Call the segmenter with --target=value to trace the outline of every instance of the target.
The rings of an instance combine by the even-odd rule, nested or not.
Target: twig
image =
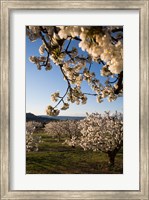
[[[92,63],[90,63],[89,67],[89,71],[90,71]]]
[[[64,99],[68,92],[70,88],[70,86],[68,86],[66,91],[64,95],[62,96],[64,97],[60,97],[61,99],[59,101],[54,107],[55,109],[62,101],[64,104]]]
[[[70,39],[68,44],[65,50],[67,52],[68,49],[70,45],[72,39]]]
[[[116,94],[119,94],[121,92],[119,91],[123,89],[123,70],[118,76],[118,82],[117,83],[118,87],[119,88],[115,89],[114,93]]]
[[[84,94],[93,96],[97,96],[97,94],[93,93],[95,94],[87,93],[82,93]]]
[[[118,80],[118,76],[114,81],[108,81],[108,83],[114,83]]]
[[[49,44],[48,44],[44,37],[42,33],[42,27],[40,26],[41,31],[39,33],[42,39],[42,40],[45,44],[48,49],[48,50],[50,54],[51,48]]]

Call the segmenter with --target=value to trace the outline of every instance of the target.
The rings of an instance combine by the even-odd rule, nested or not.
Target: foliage
[[[104,98],[108,98],[109,102],[116,100],[123,92],[123,28],[114,26],[54,26],[27,26],[26,31],[28,38],[33,42],[38,39],[42,39],[42,44],[39,48],[39,52],[42,56],[30,56],[30,61],[35,64],[39,70],[43,67],[47,70],[51,70],[53,65],[52,63],[55,63],[61,72],[63,76],[65,81],[67,82],[67,86],[65,94],[61,95],[60,92],[56,92],[51,95],[51,100],[58,103],[53,107],[50,105],[48,106],[46,111],[48,115],[56,116],[60,113],[60,109],[63,110],[67,110],[70,103],[82,104],[86,104],[88,95],[96,96],[97,102],[101,103]],[[99,71],[102,76],[106,77],[105,83],[101,83],[96,74],[92,71],[92,67],[96,62],[99,66]],[[81,85],[83,81],[86,81],[94,92],[95,93],[86,93],[82,91]],[[78,47],[71,47],[72,41],[76,41]],[[58,107],[62,102],[62,105],[59,109]]]

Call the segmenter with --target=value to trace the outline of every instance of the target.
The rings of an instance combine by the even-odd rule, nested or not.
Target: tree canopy
[[[53,94],[51,94],[51,101],[56,102],[55,106],[49,105],[46,111],[48,115],[55,116],[59,114],[61,110],[65,110],[69,109],[70,103],[82,104],[86,104],[88,95],[95,96],[98,103],[102,102],[104,98],[108,98],[109,102],[113,101],[123,94],[123,26],[26,26],[26,33],[29,39],[33,42],[38,39],[42,39],[42,44],[39,48],[39,52],[41,56],[30,55],[29,60],[36,65],[39,71],[43,66],[46,70],[50,70],[57,65],[62,74],[64,79],[67,83],[67,87],[65,93],[56,92]],[[92,71],[95,64],[99,67],[99,72],[100,76],[104,76],[106,79],[104,83],[100,80],[97,74]],[[93,92],[89,93],[83,91],[81,86],[84,81],[89,85]]]

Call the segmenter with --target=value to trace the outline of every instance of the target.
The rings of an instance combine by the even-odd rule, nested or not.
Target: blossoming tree
[[[34,151],[38,151],[39,147],[39,143],[43,142],[42,141],[42,140],[41,136],[39,136],[33,133],[37,132],[37,130],[43,127],[42,123],[34,121],[28,121],[30,122],[26,122],[26,150],[27,152]]]
[[[52,62],[57,65],[62,74],[64,79],[67,83],[67,87],[64,94],[60,94],[60,92],[56,92],[50,96],[53,102],[57,102],[54,107],[50,105],[48,106],[46,111],[48,115],[55,116],[59,114],[60,110],[67,110],[70,103],[82,104],[86,104],[88,95],[92,95],[96,97],[97,102],[101,103],[104,98],[108,98],[109,102],[116,100],[123,92],[123,29],[120,25],[119,27],[115,26],[27,26],[26,31],[28,38],[33,42],[38,39],[42,39],[42,44],[39,48],[39,52],[42,56],[37,56],[31,55],[29,59],[33,63],[37,66],[39,71],[43,66],[47,70],[51,70],[53,66]],[[106,77],[105,83],[102,83],[95,73],[91,70],[93,69],[95,63],[99,65],[99,71],[100,75]],[[86,81],[93,91],[92,93],[87,93],[83,91],[81,86],[83,81]],[[72,47],[72,42],[76,40],[77,47]]]
[[[33,121],[30,121],[26,122],[26,131],[30,133],[37,132],[37,130],[43,128],[43,124],[41,122]]]
[[[32,133],[34,132],[27,132],[26,130],[26,150],[27,152],[34,151],[38,151],[39,149],[39,143],[43,142],[42,141],[41,136],[37,136]]]
[[[63,138],[67,140],[68,138],[70,139],[74,138],[72,137],[78,138],[80,134],[80,131],[78,127],[79,126],[79,122],[75,120],[65,120],[63,121],[56,121],[50,122],[47,124],[46,124],[44,129],[45,133],[46,133],[51,136],[58,139],[59,142],[62,138]]]
[[[88,113],[86,118],[80,121],[79,126],[81,132],[81,136],[78,138],[73,137],[71,140],[67,140],[67,144],[70,145],[74,144],[72,145],[80,146],[85,150],[92,149],[90,150],[96,151],[100,151],[108,154],[110,166],[114,166],[115,160],[116,155],[122,146],[123,144],[123,118],[121,113],[116,113],[112,115],[111,116],[109,112],[106,112],[104,116],[98,113],[93,113],[89,115],[88,116]]]

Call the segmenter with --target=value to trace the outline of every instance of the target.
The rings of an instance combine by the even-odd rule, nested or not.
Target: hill
[[[40,115],[40,117],[47,118],[48,119],[49,118],[55,120],[81,120],[85,118],[86,117],[74,116],[53,116],[55,117],[51,116],[51,117],[44,115]]]
[[[65,120],[80,120],[84,119],[84,117],[70,116],[60,116],[52,117],[44,115],[37,115],[39,116],[32,114],[34,113],[26,113],[26,119],[27,123],[29,121],[36,121],[46,123],[50,121]]]
[[[32,113],[26,113],[26,122],[31,121],[35,121],[45,123],[51,121],[53,121],[53,119],[49,117],[45,118],[47,117],[37,116]]]

